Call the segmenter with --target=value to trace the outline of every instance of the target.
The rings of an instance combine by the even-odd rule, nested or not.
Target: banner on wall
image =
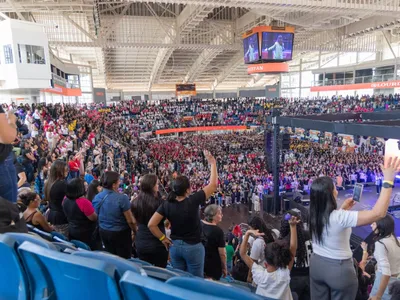
[[[56,84],[54,84],[54,88],[42,89],[41,92],[56,94],[66,96],[82,96],[82,94],[81,89],[77,88],[68,88],[60,86]]]

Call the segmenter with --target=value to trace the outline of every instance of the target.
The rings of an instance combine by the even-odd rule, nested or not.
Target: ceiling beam
[[[96,40],[94,39],[96,38],[89,33],[83,28],[73,20],[66,14],[68,13],[64,13],[60,15],[66,20],[77,29],[92,41]]]
[[[14,2],[13,0],[6,0],[6,4],[7,3],[10,5],[13,10],[17,15],[20,20],[27,21],[26,19],[22,14],[20,10]]]

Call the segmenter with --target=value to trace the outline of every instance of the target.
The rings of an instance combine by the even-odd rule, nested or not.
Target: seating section
[[[154,299],[173,300],[202,300],[206,297],[213,300],[226,299],[238,299],[243,300],[266,299],[249,292],[245,286],[235,287],[235,283],[222,284],[194,277],[190,274],[170,267],[164,269],[152,266],[147,263],[137,259],[127,260],[105,252],[81,250],[60,242],[50,242],[32,234],[12,233],[0,234],[0,263],[2,268],[8,272],[0,272],[0,300],[5,299],[74,299],[121,299],[150,300]]]
[[[3,234],[0,237],[0,256],[1,266],[2,272],[0,272],[0,299],[16,299],[21,300],[30,298],[29,297],[28,280],[17,253],[16,250],[18,246],[17,242],[11,237],[7,235]],[[7,270],[6,272],[2,270]]]
[[[115,267],[103,261],[80,257],[49,250],[29,242],[25,242],[17,249],[26,269],[30,285],[31,293],[34,299],[103,299],[118,299],[120,296],[118,287],[115,281]]]

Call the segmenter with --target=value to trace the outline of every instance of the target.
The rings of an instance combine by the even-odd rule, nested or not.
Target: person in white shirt
[[[358,288],[358,282],[352,258],[353,254],[350,248],[351,227],[367,225],[377,221],[385,216],[388,208],[392,192],[394,176],[400,169],[400,159],[394,158],[389,158],[383,167],[384,179],[383,189],[375,205],[371,210],[365,211],[349,211],[357,203],[351,198],[345,200],[341,208],[337,210],[337,203],[336,201],[338,193],[331,178],[327,177],[321,177],[315,180],[311,186],[310,201],[310,218],[309,227],[312,238],[313,252],[310,262],[310,274],[311,300],[329,299],[334,300],[354,300],[356,296]]]
[[[273,59],[277,60],[281,60],[284,58],[283,55],[284,49],[285,51],[283,40],[283,38],[280,34],[273,46],[270,47],[266,50],[269,51],[274,50],[273,53]]]
[[[374,233],[375,247],[374,256],[377,262],[377,269],[376,276],[372,290],[370,294],[370,299],[373,300],[377,299],[390,300],[389,290],[388,286],[395,281],[400,281],[398,277],[400,274],[400,241],[395,235],[395,223],[393,218],[391,215],[387,214],[384,218],[372,224],[371,227]]]
[[[293,299],[289,285],[290,281],[290,272],[294,263],[294,259],[297,249],[297,233],[296,226],[299,221],[294,216],[289,221],[291,230],[290,248],[288,248],[286,243],[279,241],[270,243],[263,249],[264,251],[265,262],[259,264],[255,263],[253,259],[247,255],[247,246],[250,235],[253,235],[258,238],[264,235],[257,230],[247,230],[240,248],[240,256],[252,272],[253,281],[257,284],[256,294],[266,297],[283,300],[291,300]]]

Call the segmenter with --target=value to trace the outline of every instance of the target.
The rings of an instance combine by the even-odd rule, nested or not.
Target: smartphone
[[[354,185],[353,196],[353,200],[359,202],[360,202],[361,197],[363,189],[363,184],[357,183]]]
[[[385,163],[387,162],[390,157],[396,157],[400,158],[400,141],[396,139],[388,139],[385,143],[385,157],[384,159]]]

